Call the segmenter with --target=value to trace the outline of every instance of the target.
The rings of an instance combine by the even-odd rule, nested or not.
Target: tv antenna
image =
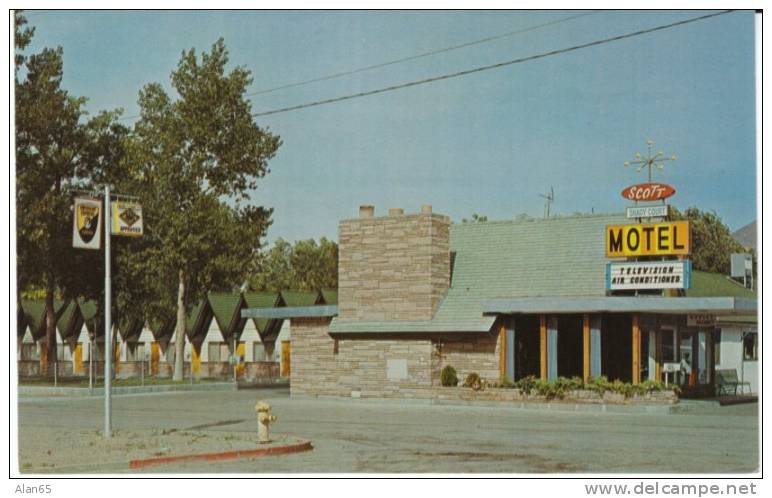
[[[646,141],[648,149],[648,153],[647,157],[643,157],[639,152],[635,154],[635,160],[631,161],[627,161],[624,163],[624,167],[637,166],[634,171],[639,172],[645,167],[648,167],[648,180],[650,184],[652,180],[652,167],[655,167],[660,170],[664,170],[664,161],[673,161],[677,160],[677,155],[672,155],[667,158],[661,150],[652,155],[652,145],[655,143],[650,139]]]
[[[554,200],[554,191],[551,185],[549,194],[537,194],[545,199],[544,216],[545,218],[549,218],[550,214],[550,207]]]

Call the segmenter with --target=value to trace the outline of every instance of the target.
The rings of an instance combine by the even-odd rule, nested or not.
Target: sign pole
[[[105,303],[105,356],[104,413],[104,438],[111,438],[111,383],[112,359],[114,352],[112,346],[111,321],[111,257],[110,241],[111,235],[109,214],[110,212],[110,185],[105,185],[104,210],[103,219],[105,230]]]

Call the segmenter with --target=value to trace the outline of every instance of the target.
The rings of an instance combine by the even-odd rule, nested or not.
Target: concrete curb
[[[419,398],[396,399],[388,398],[353,398],[342,396],[291,395],[291,399],[329,401],[348,401],[353,403],[409,405],[487,407],[514,410],[578,412],[595,413],[628,413],[632,414],[651,413],[667,414],[682,413],[684,412],[677,410],[678,404],[624,404],[602,403],[574,403],[542,401],[502,401],[480,400],[462,400]]]
[[[313,450],[310,440],[301,440],[300,442],[287,445],[258,448],[247,450],[242,450],[214,453],[197,454],[160,457],[145,459],[138,459],[129,461],[129,468],[136,469],[154,465],[192,461],[216,461],[232,459],[258,457],[265,456],[286,454]]]
[[[141,394],[150,393],[175,392],[182,391],[235,391],[236,387],[232,382],[214,383],[167,385],[141,386],[132,386],[112,387],[111,391],[113,395]],[[57,387],[35,386],[18,386],[18,396],[86,397],[93,396],[104,396],[104,388],[100,387],[91,389],[87,387]]]

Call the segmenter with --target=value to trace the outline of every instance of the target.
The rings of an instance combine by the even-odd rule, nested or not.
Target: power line
[[[467,75],[511,65],[535,60],[614,42],[699,21],[719,16],[733,12],[732,9],[705,15],[616,36],[539,54],[452,73],[390,86],[368,91],[318,101],[261,112],[253,113],[252,117],[259,117],[324,105],[387,92]]]
[[[304,86],[313,83],[335,79],[397,64],[431,56],[489,42],[540,29],[572,20],[598,13],[598,11],[591,11],[580,14],[552,21],[538,25],[520,29],[460,44],[433,50],[402,58],[350,70],[279,86],[261,90],[246,94],[246,96],[253,96],[266,94],[280,90]]]
[[[266,94],[280,90],[302,86],[317,82],[330,80],[410,61],[460,49],[497,40],[532,31],[595,14],[600,12],[595,10],[533,26],[456,45],[421,53],[414,55],[381,63],[319,77],[262,90],[246,94],[246,97]],[[125,116],[127,117],[118,118],[119,121],[137,119],[140,115]]]

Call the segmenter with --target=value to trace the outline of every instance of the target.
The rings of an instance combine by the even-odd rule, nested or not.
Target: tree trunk
[[[53,377],[57,352],[56,335],[56,316],[54,306],[54,292],[53,277],[49,275],[46,285],[45,312],[46,340],[46,354],[41,356],[41,375],[45,377]]]
[[[183,381],[184,342],[185,344],[186,323],[185,288],[185,277],[184,270],[179,269],[179,281],[177,305],[176,339],[175,346],[175,361],[173,379],[175,381]]]

